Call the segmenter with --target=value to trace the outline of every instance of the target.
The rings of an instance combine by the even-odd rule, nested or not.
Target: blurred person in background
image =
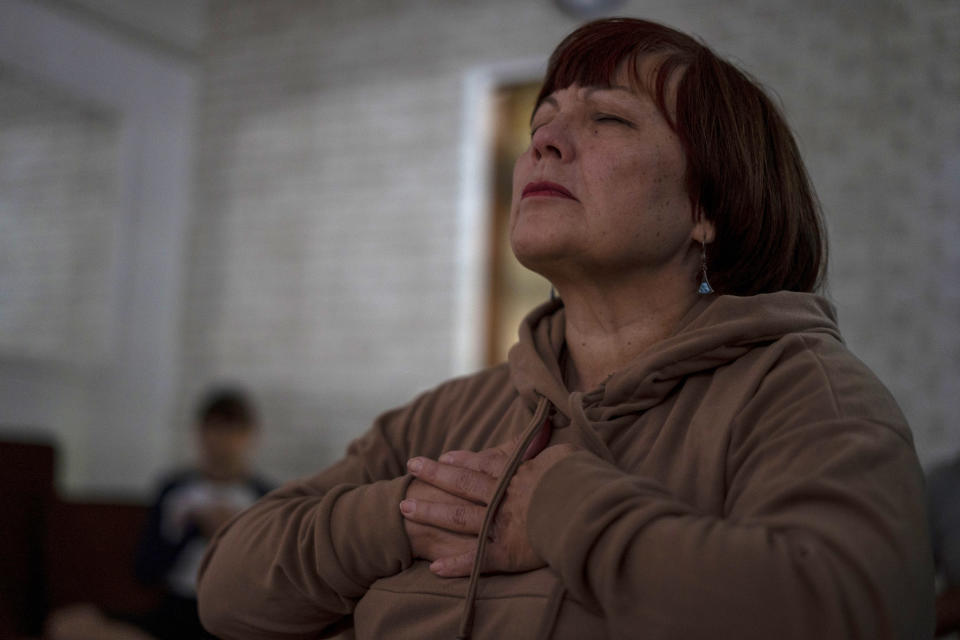
[[[209,391],[199,404],[195,418],[198,455],[197,465],[171,473],[162,480],[138,548],[135,571],[139,580],[150,585],[161,585],[163,592],[159,608],[145,615],[107,617],[86,607],[55,615],[50,626],[50,635],[57,640],[129,639],[186,640],[213,637],[201,627],[197,611],[197,575],[200,563],[209,541],[220,527],[269,491],[269,484],[251,471],[251,459],[257,439],[259,424],[254,404],[246,392],[238,388],[224,387]]]
[[[197,614],[197,573],[208,542],[222,525],[268,492],[270,487],[263,479],[253,474],[250,465],[258,430],[258,419],[251,399],[240,389],[224,388],[211,391],[201,402],[196,417],[199,457],[197,467],[175,473],[164,480],[155,501],[138,551],[136,571],[139,578],[147,584],[162,583],[165,593],[160,610],[142,625],[160,639],[206,637]]]
[[[568,36],[553,53],[531,121],[531,145],[516,161],[509,238],[519,262],[548,278],[560,296],[530,312],[506,363],[448,382],[379,418],[336,465],[278,490],[218,531],[201,568],[200,609],[204,625],[225,639],[325,637],[350,626],[357,638],[476,638],[917,639],[933,634],[933,566],[926,521],[924,481],[907,423],[886,387],[843,345],[832,304],[819,295],[826,269],[826,238],[819,207],[792,135],[777,107],[754,81],[694,38],[646,20],[610,19],[589,23]]]

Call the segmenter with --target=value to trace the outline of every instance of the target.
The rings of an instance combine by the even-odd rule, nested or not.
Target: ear
[[[698,209],[695,216],[695,223],[691,231],[691,238],[695,243],[711,244],[715,239],[716,231],[714,223],[703,215],[702,211]]]

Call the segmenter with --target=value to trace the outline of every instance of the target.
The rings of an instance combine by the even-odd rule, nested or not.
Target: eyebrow
[[[588,98],[598,91],[607,91],[624,92],[634,94],[634,90],[629,87],[621,85],[614,85],[610,86],[600,85],[595,85],[587,88],[584,96]],[[544,98],[537,106],[531,115],[530,122],[532,123],[534,116],[543,104],[547,103],[555,108],[559,108],[559,104],[552,94]]]

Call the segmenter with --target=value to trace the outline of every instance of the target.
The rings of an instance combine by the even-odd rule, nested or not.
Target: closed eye
[[[610,122],[627,125],[632,127],[634,125],[629,121],[620,117],[607,114],[599,114],[594,117],[594,122]]]

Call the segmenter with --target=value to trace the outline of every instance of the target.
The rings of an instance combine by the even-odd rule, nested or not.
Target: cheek
[[[679,140],[675,137],[671,136],[658,141],[653,147],[651,160],[651,167],[657,177],[658,182],[663,188],[673,192],[685,191],[686,157]]]
[[[513,198],[517,199],[524,184],[527,182],[527,178],[530,174],[531,161],[529,148],[518,156],[514,163],[512,178],[512,190]]]
[[[686,191],[684,176],[684,163],[682,154],[678,156],[675,149],[659,144],[651,146],[646,152],[637,154],[610,170],[610,178],[607,185],[608,189],[619,188],[638,204],[648,208],[672,208]]]
[[[514,164],[512,183],[512,194],[509,219],[509,228],[512,228],[515,221],[517,207],[518,207],[522,190],[527,181],[529,160],[529,149],[519,156]]]

